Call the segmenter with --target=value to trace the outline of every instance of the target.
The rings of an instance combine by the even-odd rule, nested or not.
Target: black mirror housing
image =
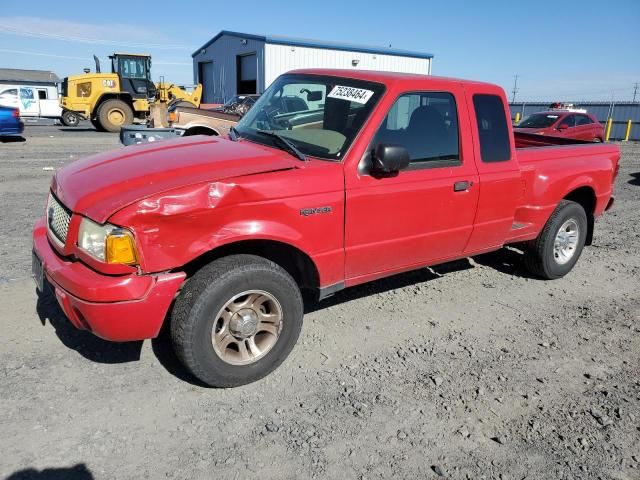
[[[374,173],[383,174],[391,174],[407,168],[410,162],[410,158],[408,150],[404,146],[383,144],[378,144],[373,152],[372,161],[372,169]]]
[[[308,91],[306,97],[307,101],[318,101],[322,100],[323,96],[323,92],[319,90],[315,91]]]

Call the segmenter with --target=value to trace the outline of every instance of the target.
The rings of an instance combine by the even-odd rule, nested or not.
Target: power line
[[[87,61],[89,57],[84,57],[61,55],[38,52],[20,50],[0,48],[0,53],[7,53],[23,55],[30,55],[63,59],[78,60]],[[191,66],[193,63],[184,62],[168,61],[158,60],[160,61],[154,60],[153,63],[155,65],[170,66]]]
[[[514,83],[512,93],[512,103],[515,103],[515,100],[517,92],[518,92],[517,83],[519,76],[517,73],[515,76],[514,74]]]
[[[0,48],[0,52],[24,55],[31,55],[48,57],[65,59],[80,60],[86,60],[86,58],[82,57],[71,56],[63,55],[52,54],[37,52],[19,50]]]
[[[24,29],[18,29],[0,22],[1,29],[0,34],[47,39],[71,42],[75,42],[110,46],[131,47],[162,49],[187,50],[191,50],[191,47],[184,45],[177,45],[154,43],[124,42],[96,38],[92,38],[65,34],[57,34],[40,32]]]

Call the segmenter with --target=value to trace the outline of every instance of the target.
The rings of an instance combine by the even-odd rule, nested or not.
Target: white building
[[[390,71],[424,74],[431,74],[433,54],[384,48],[273,36],[254,35],[228,31],[222,31],[192,54],[195,81],[203,84],[203,103],[221,103],[237,94],[261,93],[280,75],[288,71],[301,68],[333,68]]]

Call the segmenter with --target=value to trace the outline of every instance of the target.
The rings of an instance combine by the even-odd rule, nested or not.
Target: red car
[[[530,141],[513,135],[506,96],[500,87],[484,83],[398,73],[316,69],[291,72],[276,79],[227,138],[196,136],[111,151],[71,163],[56,172],[51,184],[46,214],[34,225],[33,273],[40,291],[46,277],[71,324],[106,339],[120,342],[156,337],[166,320],[177,356],[198,379],[213,386],[236,386],[262,378],[283,362],[296,343],[303,322],[303,290],[317,301],[342,289],[402,272],[499,249],[506,244],[523,245],[527,267],[543,280],[566,276],[591,240],[595,219],[613,204],[612,190],[620,156],[618,146],[587,144],[526,148]],[[527,135],[539,145],[547,136]]]
[[[514,129],[516,132],[529,133],[580,140],[598,142],[604,142],[605,134],[604,128],[592,114],[577,112],[557,110],[549,110],[551,111],[540,112],[530,115],[521,121]]]

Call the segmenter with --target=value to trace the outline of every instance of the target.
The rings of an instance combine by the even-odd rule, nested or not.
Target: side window
[[[561,121],[557,124],[560,125],[567,125],[571,128],[576,126],[576,116],[574,115],[569,115],[560,120]]]
[[[144,59],[126,58],[120,58],[120,69],[119,73],[123,78],[140,79],[146,79],[145,63]]]
[[[45,90],[38,90],[38,98],[41,100],[46,100],[47,98],[47,91]]]
[[[576,125],[579,126],[592,124],[593,122],[589,116],[585,115],[577,115]]]
[[[379,144],[389,144],[405,146],[409,152],[411,164],[427,166],[431,161],[460,164],[458,123],[455,99],[450,93],[442,92],[417,92],[403,95],[396,100],[376,134],[372,143],[372,150]]]
[[[18,90],[16,89],[8,89],[1,92],[0,91],[0,96],[4,97],[15,96],[17,97],[18,93]]]
[[[510,150],[510,142],[505,110],[502,100],[499,96],[484,94],[477,94],[473,96],[474,109],[478,126],[481,155],[482,162],[495,162],[508,161],[511,155]]]

